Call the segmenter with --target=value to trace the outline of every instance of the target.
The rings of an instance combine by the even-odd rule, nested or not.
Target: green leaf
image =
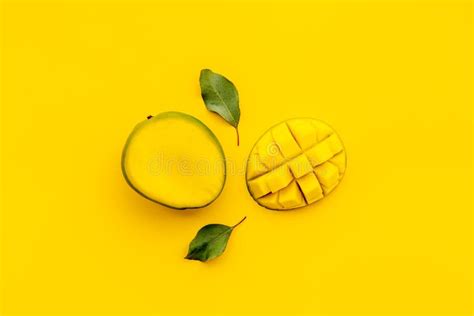
[[[239,145],[239,139],[238,126],[240,118],[239,95],[237,90],[233,83],[223,76],[214,72],[209,69],[202,69],[200,75],[200,80],[201,94],[207,109],[220,115],[230,124],[236,129],[237,135],[237,145]]]
[[[243,222],[246,218],[245,216],[240,222],[233,226],[228,226],[220,224],[210,224],[205,226],[200,229],[195,237],[190,243],[188,253],[185,259],[194,260],[198,260],[204,262],[215,258],[221,255],[224,251],[233,229]]]

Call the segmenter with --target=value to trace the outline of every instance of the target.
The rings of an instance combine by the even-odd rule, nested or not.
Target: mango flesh
[[[122,158],[122,169],[125,179],[133,189],[148,199],[172,208],[180,209],[204,207],[216,199],[222,190],[225,182],[226,174],[225,156],[220,143],[210,129],[199,120],[189,115],[178,112],[166,112],[150,118],[138,124],[130,135],[124,148]]]
[[[286,210],[306,206],[322,199],[338,185],[344,174],[346,166],[346,156],[344,147],[339,137],[332,128],[322,121],[306,118],[304,119],[290,119],[271,128],[257,141],[248,158],[246,177],[248,190],[257,203],[267,208],[277,210]]]

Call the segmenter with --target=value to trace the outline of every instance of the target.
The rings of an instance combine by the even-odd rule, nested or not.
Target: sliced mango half
[[[137,192],[148,199],[166,206],[177,209],[199,208],[208,205],[216,199],[223,189],[226,177],[226,169],[225,156],[221,144],[211,130],[197,118],[180,112],[165,112],[139,123],[129,136],[122,153],[122,170],[127,183]]]
[[[270,128],[255,144],[249,156],[246,172],[247,187],[253,198],[261,205],[269,209],[284,210],[302,207],[319,201],[332,191],[340,183],[346,168],[346,153],[341,140],[336,132],[329,126],[320,120],[304,118],[305,119],[291,119]]]

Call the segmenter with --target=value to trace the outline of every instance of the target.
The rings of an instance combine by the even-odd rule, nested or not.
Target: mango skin
[[[250,152],[246,172],[246,180],[249,193],[258,204],[268,209],[275,210],[288,210],[304,207],[322,199],[335,189],[345,174],[346,166],[346,152],[340,137],[329,125],[322,121],[310,118],[295,118],[277,124],[265,132],[256,143]]]
[[[121,161],[121,170],[125,180],[130,187],[141,196],[151,201],[166,207],[177,210],[194,209],[202,208],[207,206],[216,200],[222,192],[227,178],[226,169],[226,163],[225,154],[219,141],[213,132],[202,122],[193,116],[180,112],[171,111],[161,113],[155,116],[150,116],[145,120],[137,124],[128,137],[122,152]],[[206,203],[194,206],[177,206],[171,203],[166,203],[140,190],[132,180],[127,170],[126,161],[127,154],[131,143],[138,132],[149,124],[162,120],[168,119],[170,118],[175,118],[189,123],[200,129],[217,150],[219,157],[222,162],[222,178],[219,191]]]

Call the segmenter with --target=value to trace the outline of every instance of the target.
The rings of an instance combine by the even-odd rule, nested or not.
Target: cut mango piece
[[[327,187],[327,188],[331,188],[332,186],[338,182],[339,175],[339,171],[337,167],[329,162],[325,162],[315,168],[315,172],[318,179],[321,183],[323,185]]]
[[[268,177],[268,175],[263,175],[265,176],[259,177],[248,182],[249,187],[252,192],[254,192],[254,196],[256,197],[260,197],[265,195],[271,192],[271,189],[270,189],[266,180],[266,177]]]
[[[279,193],[279,204],[285,208],[285,209],[289,209],[294,208],[305,206],[306,204],[302,194],[297,185],[296,182],[292,181],[286,188],[282,189]]]
[[[323,198],[323,191],[320,184],[315,175],[313,172],[312,172],[296,180],[308,204],[312,203],[322,198]]]
[[[285,159],[282,154],[277,144],[272,137],[271,133],[264,134],[264,135],[259,143],[258,150],[256,150],[257,154],[258,154],[259,160],[265,167],[271,170],[282,164]]]
[[[312,125],[310,120],[294,119],[287,122],[290,129],[291,133],[295,138],[300,147],[304,150],[309,148],[317,143],[317,131],[313,124]]]
[[[287,166],[288,165],[282,165],[282,166],[274,170],[263,176],[269,189],[270,189],[272,193],[274,193],[286,187],[293,179],[293,177]]]
[[[317,120],[313,120],[312,123],[315,127],[317,131],[317,141],[320,142],[327,138],[328,137],[334,132],[331,127],[328,126],[328,125],[321,121]]]
[[[247,166],[247,179],[249,192],[258,203],[266,208],[279,210],[296,208],[313,203],[321,199],[338,185],[345,172],[346,166],[346,154],[342,143],[338,135],[333,129],[320,120],[306,119],[292,119],[277,125],[265,133],[254,146],[250,154]],[[256,161],[260,161],[261,165],[257,165]]]
[[[323,185],[321,186],[325,196],[326,195],[328,194],[337,187],[337,186],[339,182],[338,181],[336,182],[332,185],[333,186],[327,187]]]
[[[262,163],[261,163],[259,155],[257,153],[253,153],[249,158],[248,164],[252,167],[248,169],[247,178],[248,180],[251,179],[255,178],[265,173],[270,170]]]
[[[337,134],[333,133],[335,134],[330,135],[324,142],[326,142],[331,150],[332,153],[335,154],[339,153],[342,149],[343,151],[343,147],[342,143]]]
[[[275,193],[269,194],[258,199],[259,204],[260,204],[265,207],[272,209],[280,209],[283,207],[279,204],[278,200],[279,192]]]
[[[299,178],[313,171],[312,165],[308,159],[305,154],[302,154],[288,162],[291,171],[295,178]]]
[[[333,155],[333,153],[328,143],[324,141],[316,145],[307,151],[306,154],[309,159],[312,166],[316,166],[321,164],[330,159]]]
[[[272,128],[272,133],[273,137],[279,148],[285,158],[290,158],[296,155],[301,152],[301,149],[292,135],[286,123],[282,123]]]
[[[329,160],[329,161],[337,167],[339,171],[339,174],[342,175],[344,174],[346,166],[346,157],[344,152],[341,152]]]

